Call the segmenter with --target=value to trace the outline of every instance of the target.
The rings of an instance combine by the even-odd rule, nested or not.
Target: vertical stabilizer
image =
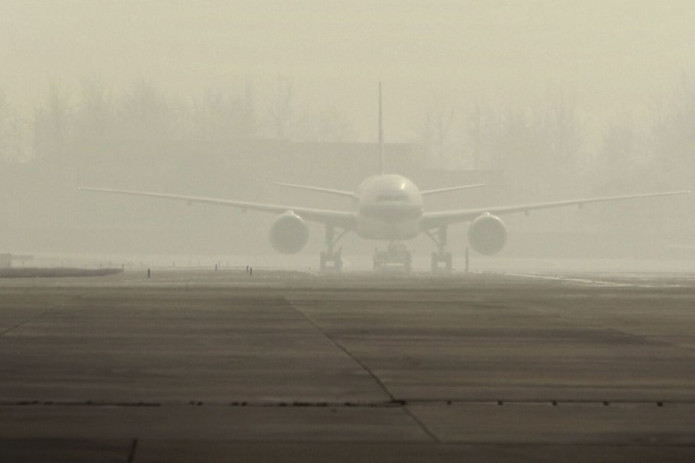
[[[379,149],[380,169],[380,174],[384,174],[385,172],[384,156],[383,149],[383,122],[382,115],[383,117],[382,108],[382,84],[383,83],[379,82],[379,92],[378,99],[379,97],[378,110],[378,145]]]

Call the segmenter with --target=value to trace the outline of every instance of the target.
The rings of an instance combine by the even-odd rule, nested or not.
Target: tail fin
[[[379,148],[380,168],[380,174],[385,174],[385,168],[383,148],[383,122],[382,115],[383,117],[382,108],[382,84],[383,83],[379,82],[379,90],[378,117],[378,144]]]

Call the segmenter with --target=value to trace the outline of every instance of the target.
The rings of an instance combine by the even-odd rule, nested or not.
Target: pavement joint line
[[[165,404],[158,402],[119,402],[85,401],[67,401],[45,400],[32,400],[30,401],[18,401],[14,402],[4,401],[0,401],[0,406],[38,406],[73,407],[152,407],[160,407]]]
[[[291,307],[311,324],[314,328],[337,348],[345,354],[370,375],[370,376],[388,397],[393,401],[398,400],[390,391],[377,375],[363,362],[358,357],[353,354],[344,346],[332,337],[314,320],[307,314],[289,300],[285,299],[288,305]]]
[[[69,301],[64,301],[57,305],[47,308],[37,315],[36,316],[25,319],[1,332],[0,333],[0,337],[1,337],[8,333],[42,317],[49,312],[54,310],[63,308],[69,302],[82,298],[81,293],[69,299]]]
[[[0,407],[26,407],[30,406],[53,407],[84,407],[135,408],[180,407],[198,407],[267,408],[406,408],[410,406],[425,405],[443,405],[448,406],[461,404],[466,405],[549,405],[553,406],[572,405],[593,405],[600,406],[623,405],[654,405],[660,407],[666,406],[695,405],[695,400],[597,400],[561,399],[512,399],[398,399],[386,401],[364,401],[360,402],[342,401],[248,401],[214,402],[193,401],[185,402],[116,402],[94,401],[0,401]]]
[[[433,442],[437,444],[441,444],[442,440],[432,431],[425,424],[411,409],[405,406],[403,408],[405,412],[413,421]]]

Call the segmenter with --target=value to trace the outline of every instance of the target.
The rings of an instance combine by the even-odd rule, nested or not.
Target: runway
[[[20,279],[0,280],[0,461],[141,462],[245,461],[395,461],[575,462],[695,461],[695,274],[604,274],[458,273],[450,276],[386,275],[358,272],[339,276],[256,268],[252,277],[243,270],[154,270],[149,280],[145,272],[130,272],[98,278]]]

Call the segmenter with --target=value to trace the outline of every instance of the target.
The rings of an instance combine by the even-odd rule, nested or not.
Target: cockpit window
[[[408,196],[405,194],[397,192],[393,193],[383,193],[377,196],[377,201],[382,202],[389,201],[404,202],[408,202]]]

